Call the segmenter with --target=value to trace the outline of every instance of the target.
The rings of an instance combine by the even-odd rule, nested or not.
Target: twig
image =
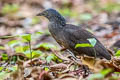
[[[30,52],[31,56],[30,54],[31,58],[31,64],[32,62],[32,50],[31,45],[31,41],[28,41],[29,48]]]
[[[5,39],[17,37],[18,36],[0,36],[0,39]]]

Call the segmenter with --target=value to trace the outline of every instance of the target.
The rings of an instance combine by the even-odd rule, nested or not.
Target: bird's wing
[[[77,52],[81,52],[89,56],[93,56],[93,58],[96,54],[97,57],[104,57],[105,58],[110,57],[110,55],[103,45],[98,41],[93,34],[89,32],[84,29],[80,28],[82,27],[78,27],[76,26],[67,24],[64,30],[64,39],[67,44],[65,45],[69,46],[69,48],[76,51]],[[75,48],[75,45],[78,44],[85,43],[89,43],[90,44],[88,40],[86,40],[90,38],[92,38],[96,39],[96,41],[97,41],[95,46],[93,47],[95,48],[91,47],[81,47]]]

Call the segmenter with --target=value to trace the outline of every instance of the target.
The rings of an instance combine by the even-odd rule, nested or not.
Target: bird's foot
[[[83,65],[82,61],[79,59],[75,59],[77,60],[73,59],[75,63],[80,64],[78,65]]]
[[[76,61],[77,59],[73,53],[68,49],[67,50]]]
[[[63,47],[59,50],[62,51],[64,51],[68,48]]]

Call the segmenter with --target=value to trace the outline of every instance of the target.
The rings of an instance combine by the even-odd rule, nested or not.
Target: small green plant
[[[47,50],[52,49],[56,49],[56,46],[52,44],[48,43],[41,43],[37,45],[36,44],[36,48],[40,48],[41,47]]]
[[[51,63],[49,62],[52,61],[52,60],[56,62],[62,62],[62,60],[55,55],[53,54],[51,54],[47,56],[46,59],[47,63]]]
[[[28,53],[29,51],[31,55],[30,56],[32,62],[32,54],[31,41],[31,34],[23,34],[22,36],[21,34],[21,39],[22,37],[23,41],[28,43],[29,48]]]
[[[12,66],[11,68],[11,66],[7,68],[6,67],[5,71],[1,71],[0,74],[0,80],[5,80],[6,77],[9,77],[12,72],[16,71],[18,67],[16,66]],[[2,69],[5,67],[0,67]]]
[[[84,14],[80,14],[80,19],[85,21],[90,20],[92,19],[92,15],[89,13],[82,13]]]
[[[94,80],[99,79],[103,80],[105,76],[111,72],[113,70],[111,69],[105,69],[100,72],[101,73],[91,74],[88,78],[88,80]]]
[[[30,50],[25,51],[24,53],[27,57],[31,59],[32,57],[32,59],[38,57],[42,55],[42,52],[38,50],[37,51],[33,50],[32,51],[32,56],[31,58],[31,54]]]
[[[7,59],[8,61],[8,54],[2,53],[2,60],[6,61]]]
[[[5,50],[5,47],[4,46],[0,46],[0,50]]]
[[[49,68],[47,67],[44,68],[45,71],[49,71]]]
[[[120,55],[120,50],[118,50],[115,54],[115,56],[119,57]]]
[[[21,43],[20,41],[16,40],[12,40],[8,42],[8,47],[9,45],[12,49],[13,48]]]
[[[16,13],[19,9],[19,5],[15,4],[9,5],[11,4],[7,4],[3,6],[2,10],[1,10],[3,14],[11,14]]]
[[[30,42],[31,40],[31,34],[23,34],[21,35],[20,35],[23,40],[23,42]]]

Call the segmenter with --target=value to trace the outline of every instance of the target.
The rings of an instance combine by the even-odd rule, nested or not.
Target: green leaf
[[[11,62],[9,63],[14,64],[15,64],[17,60],[17,56],[12,56]]]
[[[84,14],[80,14],[80,19],[83,20],[91,20],[92,19],[92,15],[88,13],[82,13]]]
[[[54,54],[50,54],[49,57],[48,55],[46,59],[47,63],[51,63],[49,62],[52,61],[52,60],[56,62],[61,62],[63,61]]]
[[[111,69],[105,69],[100,72],[100,73],[105,76],[113,70]]]
[[[94,80],[99,79],[103,80],[103,79],[106,75],[112,71],[112,69],[105,69],[103,70],[99,73],[93,74],[88,77],[89,80]]]
[[[115,56],[120,56],[120,50],[118,50],[115,54]]]
[[[4,68],[5,67],[0,67],[0,73]]]
[[[42,55],[42,52],[38,50],[36,51],[32,51],[32,58],[34,58],[38,57]],[[31,58],[31,54],[30,50],[28,50],[23,53],[29,58]]]
[[[40,47],[47,49],[45,50],[49,50],[51,48],[56,49],[56,46],[52,44],[48,43],[43,43],[36,45],[37,48],[41,48]]]
[[[17,46],[19,47],[15,47],[15,52],[18,53],[23,53],[24,51],[23,52],[23,47],[21,46]]]
[[[31,59],[31,54],[30,50],[25,51],[24,53],[27,57]]]
[[[43,32],[42,32],[38,31],[40,32],[35,32],[35,34],[43,34]]]
[[[13,41],[9,41],[8,44],[9,46],[13,48],[15,46],[20,44],[20,41],[16,40],[11,40]]]
[[[93,47],[96,45],[97,41],[95,38],[91,38],[87,39]]]
[[[6,77],[10,77],[10,74],[15,71],[16,71],[18,67],[17,66],[14,66],[10,67],[5,69],[7,70],[0,72],[0,80],[4,80],[8,78]],[[10,71],[11,69],[11,73]]]
[[[64,61],[56,56],[55,57],[53,60],[56,62],[62,62]]]
[[[120,74],[120,72],[113,72],[116,74]]]
[[[49,62],[52,61],[55,57],[55,55],[54,54],[50,54],[49,57],[48,55],[46,59],[47,63],[51,63]]]
[[[120,78],[118,75],[113,75],[115,76],[111,76],[110,79],[111,80],[119,80]]]
[[[14,71],[16,71],[18,67],[16,66],[11,66],[13,67],[9,67],[8,69]]]
[[[18,11],[19,10],[19,6],[16,4],[11,4],[13,5],[7,4],[5,4],[2,9],[2,13],[5,14],[9,14],[7,13],[11,14],[9,13],[14,13]]]
[[[32,58],[34,58],[38,57],[42,55],[42,52],[38,50],[36,51],[32,51]]]
[[[101,79],[101,80],[105,77],[101,74],[99,73],[95,74],[91,74],[88,78],[88,80],[92,80]]]
[[[47,67],[44,68],[45,71],[49,71],[49,68]]]
[[[80,43],[82,44],[77,44],[76,43],[75,48],[82,47],[93,47],[91,44],[87,43]]]
[[[27,42],[31,41],[31,34],[24,34],[20,36],[23,37],[21,38]]]
[[[3,71],[1,72],[0,73],[0,80],[6,80],[4,79],[10,75],[11,74],[4,71]]]
[[[23,46],[23,50],[25,53],[25,51],[29,50],[30,47],[28,46]]]
[[[0,50],[5,50],[5,47],[4,46],[0,46]]]
[[[6,60],[4,61],[8,60],[8,54],[3,53],[2,56],[2,60]]]
[[[33,17],[32,20],[32,24],[37,24],[40,20],[41,19],[37,17]]]
[[[17,53],[22,53],[28,50],[29,50],[29,46],[19,46],[15,47],[16,54]]]

